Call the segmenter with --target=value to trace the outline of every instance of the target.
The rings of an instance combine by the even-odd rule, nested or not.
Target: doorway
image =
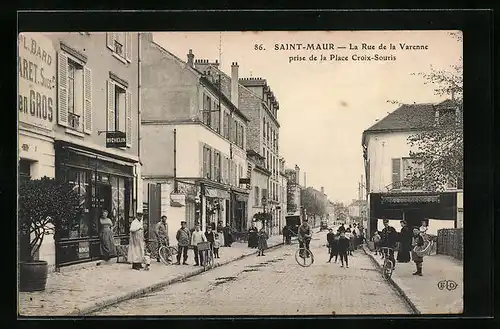
[[[95,188],[93,197],[96,202],[94,209],[94,214],[92,217],[92,232],[91,236],[97,236],[99,231],[99,220],[102,214],[103,210],[107,210],[111,216],[111,185],[105,183],[97,182]]]
[[[411,208],[413,209],[408,209],[404,210],[404,219],[406,220],[408,227],[412,229],[412,228],[416,226],[420,228],[423,217],[421,209],[417,208]]]

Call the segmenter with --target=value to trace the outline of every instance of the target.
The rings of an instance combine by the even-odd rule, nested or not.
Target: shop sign
[[[20,33],[18,40],[18,109],[19,121],[25,123],[47,129],[52,130],[55,123],[56,109],[57,108],[56,101],[57,90],[56,85],[56,51],[51,40],[47,37],[40,33]]]
[[[83,241],[78,243],[78,258],[81,259],[89,258],[90,257],[90,253],[89,242],[87,241]]]
[[[183,194],[171,194],[170,197],[170,202],[171,206],[176,207],[182,207],[186,205],[186,196]]]
[[[109,131],[107,132],[106,133],[106,147],[109,148],[117,148],[126,147],[126,135],[124,132],[118,131]]]
[[[417,196],[414,195],[410,196],[382,196],[381,199],[381,203],[385,204],[389,203],[390,204],[398,204],[421,203],[439,203],[440,201],[439,195],[423,195]]]

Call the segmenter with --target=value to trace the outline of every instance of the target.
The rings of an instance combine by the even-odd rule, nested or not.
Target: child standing
[[[264,250],[268,249],[267,248],[267,240],[269,237],[264,227],[262,227],[258,234],[258,255],[256,256],[264,256]]]
[[[334,235],[332,227],[331,229],[330,227],[329,232],[327,235],[327,244],[329,252],[329,260],[326,262],[331,262],[331,260],[333,256],[333,244],[335,235]]]
[[[374,245],[375,255],[378,255],[378,253],[380,249],[380,242],[381,238],[378,231],[375,231],[374,236],[372,238],[373,243],[374,241]]]
[[[341,267],[344,267],[344,262],[345,260],[346,268],[350,267],[348,265],[348,255],[349,243],[349,239],[347,239],[344,232],[341,232],[340,235],[338,242],[338,252],[340,256],[341,263]]]
[[[221,245],[221,242],[219,237],[219,233],[215,233],[214,236],[214,240],[213,247],[214,257],[216,258],[220,258],[219,255],[219,249]]]

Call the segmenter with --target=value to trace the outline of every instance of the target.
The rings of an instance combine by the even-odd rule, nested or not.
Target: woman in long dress
[[[412,232],[407,225],[407,222],[403,220],[403,221],[400,222],[402,227],[399,236],[399,241],[400,245],[399,250],[397,256],[397,261],[401,263],[408,263],[410,260],[410,255],[412,240]]]
[[[130,236],[128,254],[128,262],[132,263],[132,268],[138,270],[143,268],[142,264],[144,259],[145,253],[144,231],[142,217],[142,213],[138,213],[137,218],[133,220],[130,226]]]
[[[100,219],[101,232],[99,236],[100,238],[100,248],[101,258],[105,261],[109,261],[111,258],[116,257],[116,249],[114,241],[113,232],[113,224],[112,220],[108,216],[108,211],[104,210]]]

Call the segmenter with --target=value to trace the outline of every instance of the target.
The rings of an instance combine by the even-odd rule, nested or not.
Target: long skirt
[[[259,238],[258,241],[258,249],[261,250],[266,250],[268,248],[267,239],[261,238]]]
[[[100,251],[102,259],[107,260],[111,258],[116,257],[116,249],[113,236],[113,233],[111,229],[106,227],[101,231],[100,236]]]
[[[223,232],[218,232],[220,243],[221,246],[225,246],[225,241]]]
[[[135,232],[131,232],[130,235],[128,254],[127,258],[128,262],[133,263],[142,263],[144,258],[145,252],[145,247],[143,229]]]
[[[411,246],[407,245],[400,244],[400,248],[397,255],[397,261],[401,263],[406,263],[410,261],[410,247]]]

